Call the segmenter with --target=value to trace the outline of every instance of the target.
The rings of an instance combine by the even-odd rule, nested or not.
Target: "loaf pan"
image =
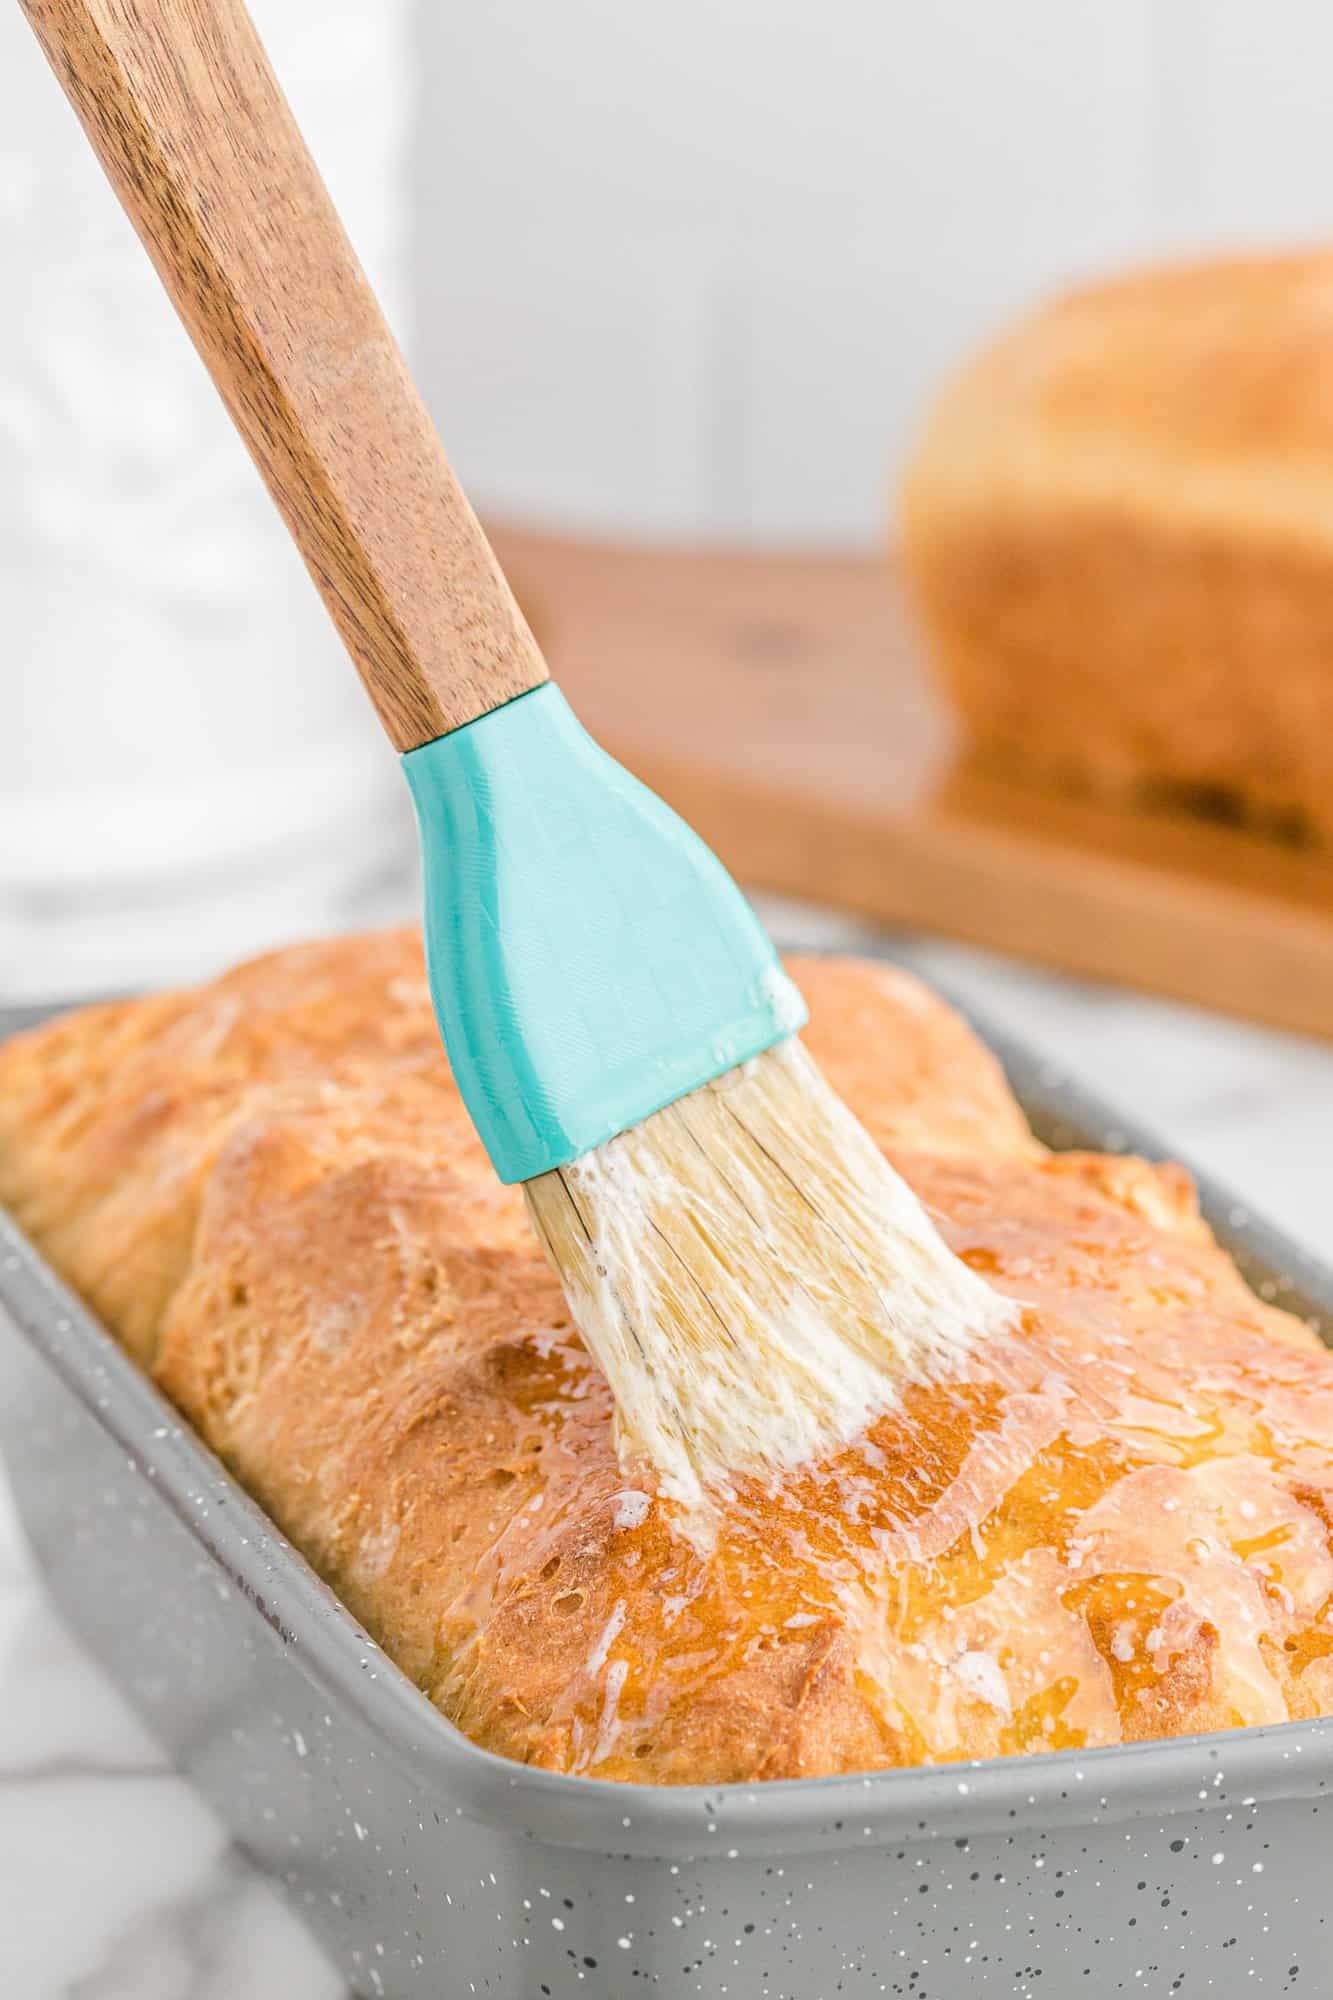
[[[626,2000],[637,1993],[735,2000],[820,2000],[891,1994],[926,2000],[1285,1994],[1333,1997],[1329,1886],[1333,1872],[1333,1720],[976,1764],[718,1789],[624,1786],[528,1770],[472,1746],[404,1678],[5,1217],[0,1219],[0,1442],[30,1540],[65,1615],[263,1871],[284,1888],[360,1996],[502,1996],[502,2000]],[[1333,1276],[1199,1176],[1206,1214],[1256,1291],[1326,1330],[1333,1322]],[[1160,1147],[1012,1041],[983,1027],[1035,1129],[1049,1144],[1160,1154]]]

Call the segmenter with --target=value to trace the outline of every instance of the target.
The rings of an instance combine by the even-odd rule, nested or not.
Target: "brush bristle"
[[[614,1390],[622,1454],[653,1467],[664,1490],[690,1505],[726,1489],[731,1476],[774,1475],[849,1443],[909,1385],[950,1371],[989,1333],[1010,1322],[1013,1308],[949,1252],[914,1195],[824,1079],[801,1043],[790,1039],[575,1161],[525,1185],[530,1210],[581,1331]]]

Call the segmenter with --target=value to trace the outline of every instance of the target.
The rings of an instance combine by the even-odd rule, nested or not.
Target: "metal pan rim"
[[[136,1365],[54,1273],[8,1215],[0,1209],[0,1309],[118,1444],[309,1678],[358,1712],[396,1761],[426,1787],[449,1795],[457,1813],[565,1846],[630,1855],[727,1855],[731,1849],[780,1853],[975,1835],[1154,1817],[1178,1810],[1182,1797],[1255,1804],[1333,1791],[1333,1717],[1074,1751],[751,1785],[665,1787],[613,1782],[531,1769],[485,1751],[460,1733],[396,1667]],[[1102,1145],[1114,1133],[1117,1150],[1164,1155],[1149,1133],[1082,1092],[1009,1033],[996,1029],[932,977],[930,984],[963,1013],[1000,1059],[1041,1137],[1066,1124],[1069,1144]],[[1203,1211],[1249,1277],[1266,1271],[1269,1296],[1324,1326],[1333,1323],[1333,1274],[1200,1174]],[[857,955],[897,959],[861,945]]]

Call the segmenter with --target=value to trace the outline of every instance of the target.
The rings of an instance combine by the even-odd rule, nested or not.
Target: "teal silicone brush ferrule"
[[[549,683],[402,758],[419,822],[423,858],[426,950],[433,1002],[458,1087],[501,1180],[520,1182],[562,1165],[794,1032],[805,1022],[805,1007],[746,900],[711,851],[676,815],[588,737],[557,688]]]

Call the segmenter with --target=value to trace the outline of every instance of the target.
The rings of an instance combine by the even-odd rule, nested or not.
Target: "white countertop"
[[[49,1608],[4,1493],[0,1490],[0,1992],[41,2000],[326,2000],[345,1991],[301,1926],[233,1847],[212,1814],[176,1775],[97,1668],[88,1662]],[[1325,1163],[1333,1111],[1333,1049],[1185,1009],[1038,973],[955,946],[917,943],[911,959],[1061,1063],[1314,1249],[1333,1238],[1333,1186]],[[785,910],[769,910],[783,939],[854,945],[852,927]]]

